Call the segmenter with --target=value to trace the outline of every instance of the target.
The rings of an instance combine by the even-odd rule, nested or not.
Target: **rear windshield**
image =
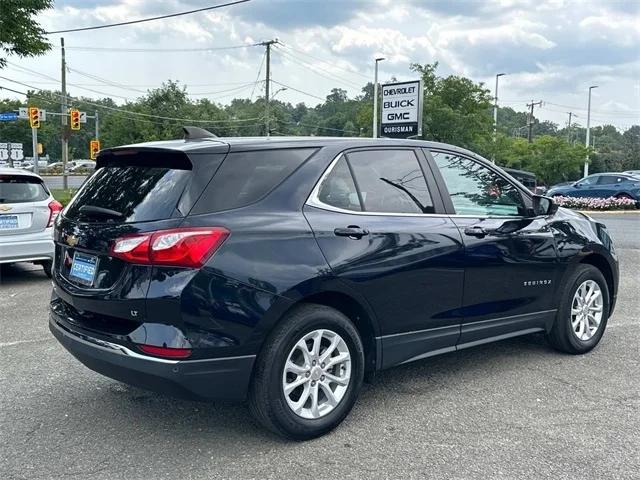
[[[42,201],[47,199],[49,195],[41,180],[35,177],[19,176],[6,176],[0,175],[0,203],[21,203]]]
[[[115,162],[99,169],[87,180],[64,212],[65,217],[86,222],[144,222],[171,218],[184,189],[191,177],[191,170],[176,169],[162,166],[119,165]],[[115,214],[106,215],[89,207],[108,210]]]
[[[279,149],[230,153],[220,167],[199,201],[193,213],[205,213],[233,209],[248,205],[261,199],[278,185],[309,158],[318,149],[312,148],[297,148],[293,149]]]

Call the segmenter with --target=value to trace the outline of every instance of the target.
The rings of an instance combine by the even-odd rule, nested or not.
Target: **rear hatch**
[[[150,284],[152,266],[125,261],[113,255],[112,248],[119,238],[178,227],[226,154],[187,154],[181,151],[162,149],[134,149],[107,150],[98,159],[97,169],[83,185],[57,221],[55,230],[56,258],[54,269],[54,282],[56,293],[64,302],[65,316],[75,318],[84,328],[101,330],[129,328],[122,321],[128,324],[131,329],[145,321],[145,297]]]
[[[0,174],[0,241],[8,236],[40,232],[46,229],[52,214],[49,206],[50,195],[40,178],[31,175],[11,174]]]

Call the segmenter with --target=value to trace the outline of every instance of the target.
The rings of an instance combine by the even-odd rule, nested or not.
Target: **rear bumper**
[[[141,388],[184,398],[199,400],[209,400],[213,399],[237,401],[245,401],[255,357],[255,355],[198,360],[167,360],[143,355],[121,345],[94,338],[68,328],[56,320],[55,315],[50,315],[49,328],[58,341],[75,357],[87,367],[101,374],[119,381]]]
[[[40,232],[25,234],[0,236],[0,263],[8,263],[26,261],[39,261],[46,260],[53,261],[54,255],[54,246],[52,232],[52,228],[48,228]]]

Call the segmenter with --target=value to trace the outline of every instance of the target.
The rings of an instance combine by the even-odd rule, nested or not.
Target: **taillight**
[[[179,348],[161,347],[150,345],[138,345],[141,351],[148,354],[160,357],[175,359],[188,358],[191,354],[193,350],[186,348]]]
[[[110,250],[110,255],[124,260],[131,263],[196,268],[202,267],[211,256],[222,244],[229,235],[229,231],[223,227],[203,228],[193,227],[164,230],[122,237],[115,240]]]
[[[63,208],[62,204],[56,200],[52,200],[48,205],[48,207],[50,211],[49,219],[47,224],[47,228],[52,227],[56,218]]]

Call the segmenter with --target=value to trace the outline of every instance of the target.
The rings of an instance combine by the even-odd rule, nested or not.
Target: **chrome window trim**
[[[313,188],[304,205],[306,205],[324,210],[340,213],[365,216],[380,216],[403,217],[422,217],[453,218],[504,219],[515,219],[536,218],[534,217],[512,216],[486,215],[466,215],[460,214],[432,213],[396,213],[384,212],[362,211],[349,210],[326,204],[319,200],[319,192],[321,184],[330,173],[343,156],[345,152],[340,152],[331,162]]]

